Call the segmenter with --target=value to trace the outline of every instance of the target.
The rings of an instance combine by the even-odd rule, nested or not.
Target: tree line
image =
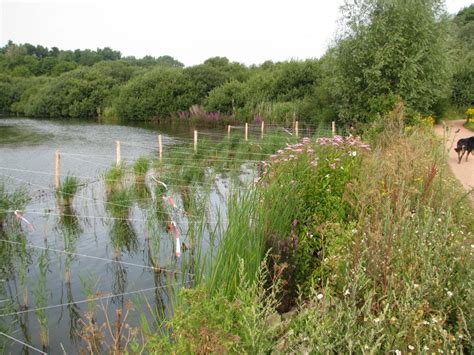
[[[464,109],[474,101],[474,5],[463,9],[454,17],[448,16],[444,9],[444,1],[436,0],[375,0],[353,1],[348,0],[342,8],[343,22],[339,36],[332,47],[319,59],[279,62],[267,61],[260,65],[247,66],[222,57],[211,58],[198,65],[187,67],[170,56],[136,58],[122,56],[120,52],[107,47],[102,49],[73,51],[9,42],[0,49],[0,113],[37,117],[77,117],[81,118],[114,117],[123,120],[143,120],[190,116],[189,108],[198,106],[202,112],[228,116],[239,121],[251,121],[262,118],[270,122],[287,122],[295,118],[314,123],[335,120],[345,124],[373,121],[392,108],[397,101],[404,101],[408,115],[433,115],[440,118],[448,108]]]

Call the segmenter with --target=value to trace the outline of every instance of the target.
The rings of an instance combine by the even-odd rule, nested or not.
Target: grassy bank
[[[273,156],[255,190],[235,196],[230,205],[229,226],[222,237],[218,253],[200,279],[195,290],[183,290],[173,318],[167,323],[162,334],[151,336],[147,345],[151,351],[186,353],[231,352],[255,353],[268,352],[358,352],[472,352],[472,246],[474,219],[470,202],[446,168],[444,146],[427,128],[404,128],[400,113],[388,117],[378,134],[368,135],[370,146],[355,139],[338,137],[293,145]]]

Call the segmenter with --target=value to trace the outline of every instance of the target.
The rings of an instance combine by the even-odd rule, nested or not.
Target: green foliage
[[[235,81],[230,81],[210,91],[210,92],[205,102],[205,106],[206,110],[211,111],[217,111],[226,114],[232,114],[237,107],[243,107],[245,103],[244,84],[238,81],[234,80]]]
[[[168,68],[157,68],[145,74],[131,79],[126,85],[121,88],[119,96],[115,102],[114,106],[119,118],[131,120],[143,120],[155,117],[165,118],[180,110],[187,110],[193,103],[191,95],[189,82],[184,80],[184,76],[182,71],[178,69]]]
[[[37,86],[25,91],[20,102],[12,107],[14,111],[26,114],[27,116],[44,117],[72,117],[89,118],[96,117],[97,113],[100,112],[108,98],[114,85],[119,84],[114,78],[101,74],[98,68],[93,69],[89,68],[80,68],[73,71],[63,74],[58,77],[41,83]]]
[[[275,280],[274,286],[270,288],[266,287],[266,283],[271,277],[264,265],[257,271],[253,281],[246,280],[242,272],[245,262],[240,260],[240,271],[242,275],[235,301],[231,301],[220,291],[211,297],[201,287],[193,290],[182,289],[180,295],[181,303],[177,305],[173,319],[167,326],[170,334],[165,333],[158,337],[151,337],[148,350],[168,353],[267,353],[271,351],[281,329],[281,320],[276,311],[279,282]]]
[[[337,254],[326,256],[320,267],[331,267],[333,272],[326,275],[321,283],[316,283],[307,302],[301,305],[300,312],[290,323],[284,345],[297,352],[369,352],[380,353],[400,351],[438,352],[442,351],[471,352],[472,324],[468,315],[472,306],[472,292],[468,280],[472,278],[472,258],[468,257],[474,223],[468,201],[464,201],[451,177],[447,176],[442,145],[435,141],[425,129],[416,129],[406,135],[396,121],[376,138],[378,149],[365,158],[360,173],[361,178],[354,181],[352,188],[356,192],[349,200],[355,213],[352,232],[346,234],[344,245]],[[335,265],[344,266],[335,269]]]
[[[204,100],[208,95],[210,91],[224,84],[230,76],[218,68],[208,64],[203,64],[187,68],[185,68],[183,72],[184,76],[184,80],[192,82],[190,90],[194,93],[192,95],[194,99],[193,104],[202,104]]]
[[[408,2],[401,0],[392,1],[378,0],[366,0],[361,2],[347,3],[344,9],[346,20],[346,34],[339,42],[336,50],[337,88],[340,92],[340,100],[338,110],[340,118],[345,122],[361,121],[367,123],[377,116],[391,110],[399,95],[409,108],[427,114],[437,101],[448,95],[449,73],[448,67],[449,59],[447,47],[447,25],[442,6],[442,1],[437,0]]]
[[[472,263],[471,250],[474,222],[469,201],[465,199],[445,166],[444,144],[435,139],[425,126],[405,131],[401,112],[385,118],[384,128],[371,137],[373,151],[362,154],[367,146],[351,138],[321,139],[315,146],[305,141],[276,154],[256,190],[236,196],[230,202],[228,217],[229,224],[222,238],[216,258],[209,260],[210,270],[199,277],[197,290],[184,290],[164,334],[150,339],[150,349],[157,351],[184,353],[215,352],[264,353],[275,352],[316,353],[335,353],[445,352],[472,353],[472,322],[469,315],[472,305]],[[275,312],[288,310],[299,297],[301,302],[281,319]],[[268,271],[258,276],[258,262],[263,263]],[[282,302],[265,303],[269,293]],[[289,286],[298,292],[288,293]],[[265,252],[270,249],[270,255],[265,259]],[[257,293],[254,285],[260,285]]]
[[[452,21],[453,44],[455,56],[455,60],[453,64],[454,70],[452,81],[453,82],[451,102],[457,107],[465,107],[473,104],[474,100],[474,38],[474,4],[458,12]]]

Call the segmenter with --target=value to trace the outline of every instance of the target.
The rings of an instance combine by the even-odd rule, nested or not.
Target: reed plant
[[[79,189],[80,183],[79,179],[73,176],[67,176],[56,191],[56,195],[58,202],[61,206],[71,206],[75,195]]]
[[[126,165],[122,163],[117,165],[113,165],[109,170],[105,172],[103,176],[106,188],[106,191],[109,192],[122,186],[122,180],[125,175],[126,169]]]
[[[135,178],[137,182],[143,183],[145,179],[145,177],[149,169],[150,165],[149,159],[145,157],[140,157],[140,158],[136,160],[133,166],[133,170],[135,175]]]

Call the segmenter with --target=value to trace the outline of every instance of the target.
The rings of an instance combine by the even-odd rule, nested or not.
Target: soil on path
[[[474,136],[474,132],[471,131],[462,126],[466,120],[455,120],[451,121],[446,121],[446,131],[447,137],[446,144],[446,148],[449,149],[448,156],[448,163],[450,168],[455,176],[461,183],[466,190],[467,191],[471,191],[471,197],[474,201],[474,157],[473,153],[470,154],[468,162],[465,161],[466,154],[463,158],[462,162],[458,165],[458,156],[454,149],[459,139]],[[438,124],[435,128],[436,133],[442,137],[443,137],[443,126]]]

